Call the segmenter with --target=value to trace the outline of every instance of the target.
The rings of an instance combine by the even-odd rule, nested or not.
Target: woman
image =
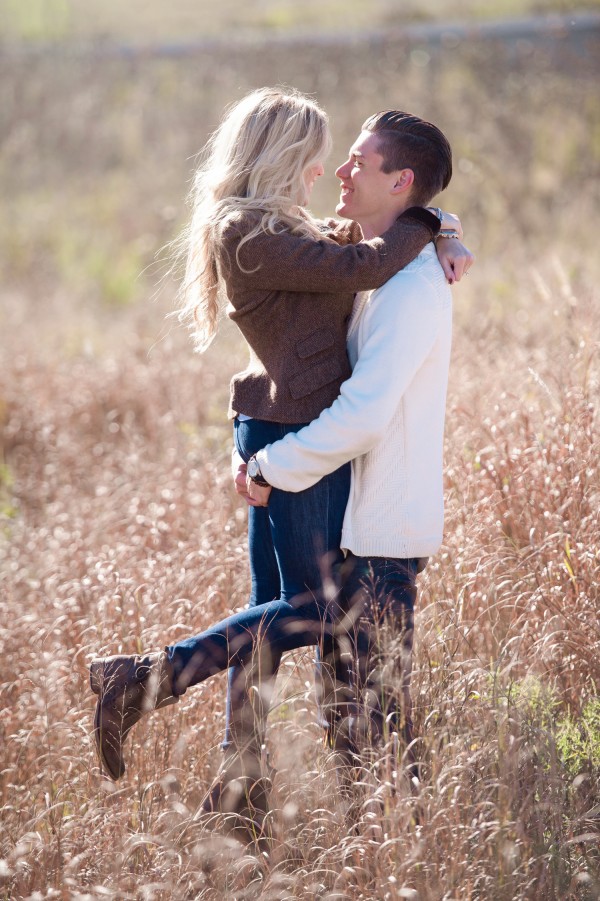
[[[248,367],[232,379],[230,413],[234,418],[236,448],[244,460],[290,431],[297,431],[333,402],[350,371],[346,350],[346,329],[356,291],[377,288],[418,254],[439,229],[439,219],[422,208],[410,208],[381,238],[354,243],[360,237],[354,224],[316,221],[305,209],[314,182],[321,173],[331,143],[325,114],[313,101],[295,92],[264,88],[249,95],[231,109],[210,142],[195,181],[193,217],[186,237],[187,261],[181,318],[191,324],[199,351],[210,345],[225,304],[251,349]],[[342,521],[349,490],[348,464],[306,491],[295,494],[273,491],[268,508],[249,509],[249,539],[252,588],[249,608],[195,637],[148,656],[100,658],[91,663],[91,685],[98,698],[94,729],[101,763],[115,780],[123,774],[122,742],[143,713],[172,702],[190,686],[233,664],[241,668],[252,659],[262,676],[275,674],[282,652],[312,643],[320,646],[326,664],[336,623],[335,596],[323,591],[322,560],[330,565],[338,560]],[[232,679],[232,774],[248,773],[247,758],[255,780],[268,701],[259,691],[252,709],[246,697],[248,670],[237,668]],[[459,242],[444,242],[446,272],[452,276],[452,252],[460,256]]]

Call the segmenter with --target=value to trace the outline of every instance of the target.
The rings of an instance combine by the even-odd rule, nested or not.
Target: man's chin
[[[342,217],[351,219],[352,216],[347,204],[341,199],[336,206],[336,213]]]

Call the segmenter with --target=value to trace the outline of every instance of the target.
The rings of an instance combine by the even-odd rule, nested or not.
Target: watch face
[[[260,473],[260,469],[258,463],[255,459],[251,459],[248,463],[247,468],[248,475],[252,478],[256,477]]]

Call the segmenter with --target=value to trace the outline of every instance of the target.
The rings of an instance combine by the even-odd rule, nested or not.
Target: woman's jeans
[[[322,587],[324,568],[330,569],[343,558],[340,549],[342,525],[350,489],[350,464],[346,464],[308,489],[295,493],[272,489],[268,507],[248,507],[248,519],[250,566],[252,584],[250,602],[252,606],[266,603],[277,598],[288,602],[302,594],[319,592]],[[240,421],[236,419],[234,426],[235,445],[242,458],[246,461],[259,450],[290,433],[299,431],[305,424],[280,424],[257,420]]]
[[[247,742],[247,733],[263,730],[269,704],[269,692],[284,651],[316,644],[325,658],[332,654],[339,589],[332,575],[343,560],[340,547],[342,525],[350,486],[350,465],[346,464],[305,491],[294,493],[272,489],[268,507],[248,507],[248,516],[251,592],[248,608],[228,618],[200,635],[178,643],[168,649],[177,677],[176,691],[181,691],[232,664],[229,675],[225,747],[233,740]],[[263,447],[278,440],[289,432],[298,432],[304,424],[281,424],[252,419],[245,421],[236,420],[234,425],[236,448],[245,461]]]
[[[182,694],[187,688],[234,664],[252,672],[255,691],[250,693],[246,682],[245,702],[232,719],[233,739],[238,747],[251,747],[253,753],[259,752],[269,697],[262,694],[262,686],[269,686],[283,652],[310,645],[319,645],[323,650],[323,667],[333,686],[330,703],[325,708],[336,748],[353,752],[365,744],[372,744],[386,737],[386,730],[400,732],[408,744],[413,739],[409,689],[413,632],[413,612],[416,593],[415,580],[421,567],[418,559],[359,558],[349,554],[339,572],[343,590],[307,592],[290,600],[275,600],[266,605],[255,605],[229,617],[198,635],[166,648],[174,671],[174,695]]]
[[[237,747],[250,747],[254,755],[259,751],[269,704],[269,689],[283,652],[310,645],[320,645],[323,655],[324,683],[334,688],[325,692],[327,703],[323,706],[335,748],[352,753],[363,745],[378,742],[390,731],[401,733],[408,745],[412,739],[410,683],[416,577],[424,562],[417,559],[362,558],[349,554],[340,566],[340,555],[335,556],[337,568],[334,579],[327,575],[314,589],[298,593],[290,599],[254,605],[218,623],[202,633],[167,648],[174,672],[174,693],[178,694],[234,663],[240,671],[240,692],[233,710],[231,733]]]

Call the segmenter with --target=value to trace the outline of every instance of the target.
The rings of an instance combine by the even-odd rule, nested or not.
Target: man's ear
[[[393,188],[391,194],[398,194],[403,193],[409,189],[410,189],[414,182],[414,170],[407,168],[406,169],[398,170]]]

